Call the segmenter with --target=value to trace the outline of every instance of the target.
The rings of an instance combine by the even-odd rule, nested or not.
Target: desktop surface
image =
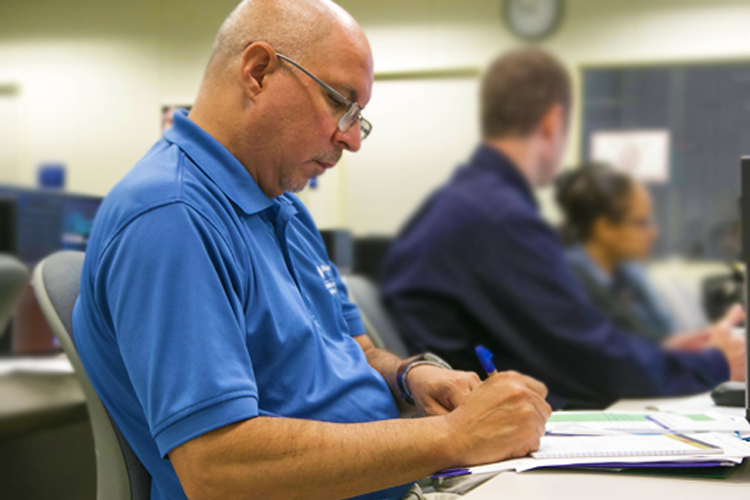
[[[746,461],[726,479],[706,479],[682,477],[668,477],[629,475],[619,473],[566,471],[558,470],[539,470],[522,473],[504,472],[462,497],[467,500],[497,500],[501,499],[528,500],[553,499],[558,500],[601,500],[602,496],[609,500],[654,500],[668,498],[683,500],[706,500],[717,498],[724,500],[735,500],[746,499],[750,493],[750,465]]]
[[[502,472],[462,497],[467,500],[495,500],[502,499],[525,500],[601,500],[603,495],[609,500],[655,500],[665,498],[684,500],[705,500],[715,498],[726,500],[743,500],[750,496],[750,461],[745,461],[725,479],[709,479],[686,477],[648,476],[606,472],[591,472],[564,470],[536,470],[522,473]],[[744,409],[717,407],[707,394],[680,398],[624,400],[612,405],[608,410],[625,410],[636,411],[657,408],[662,411],[716,411],[736,415],[744,415]]]
[[[66,358],[61,355],[42,358],[0,358],[0,440],[18,435],[41,430],[63,423],[87,419],[84,395],[79,382]]]

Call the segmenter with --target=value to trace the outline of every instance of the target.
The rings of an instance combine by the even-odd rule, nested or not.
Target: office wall
[[[360,154],[347,156],[343,169],[345,206],[344,223],[359,233],[392,233],[425,195],[449,176],[456,163],[468,157],[478,136],[476,117],[476,80],[431,80],[427,82],[415,80],[375,82],[373,101],[366,112],[375,126],[373,135]],[[582,64],[652,62],[738,58],[750,59],[750,1],[631,0],[627,1],[567,0],[564,20],[558,32],[540,45],[558,54],[574,73],[577,94],[579,89],[578,70]],[[431,0],[411,1],[407,8],[398,8],[403,3],[392,0],[374,3],[352,0],[342,2],[362,23],[370,39],[376,58],[376,71],[384,72],[442,68],[482,67],[499,52],[519,45],[500,19],[500,2]],[[579,113],[575,112],[566,164],[574,164],[579,158]],[[557,213],[548,190],[540,193],[544,213],[549,219],[557,220]],[[405,95],[414,98],[419,107],[415,110],[404,102]],[[456,99],[446,103],[446,95]]]
[[[158,1],[134,0],[126,2],[93,0],[35,1],[8,0],[0,3],[0,86],[15,86],[21,109],[21,124],[18,169],[0,165],[0,181],[34,185],[38,165],[45,162],[62,162],[67,165],[68,189],[103,196],[161,135],[160,108],[164,104],[192,102],[211,48],[214,34],[223,19],[233,8],[235,1],[166,0]]]
[[[104,195],[160,135],[159,108],[164,104],[192,102],[217,28],[234,4],[234,0],[207,2],[199,0],[133,0],[126,2],[83,0],[25,2],[10,0],[0,3],[0,88],[15,87],[17,92],[3,95],[3,109],[12,109],[20,115],[15,161],[0,165],[0,181],[33,185],[38,164],[51,161],[67,164],[69,190]],[[468,156],[476,141],[476,78],[379,80],[366,114],[376,126],[372,136],[358,155],[346,155],[340,167],[320,178],[319,187],[301,195],[322,227],[349,226],[358,234],[393,233],[424,195],[447,178],[455,164]],[[745,0],[568,0],[562,29],[542,45],[560,55],[573,71],[582,63],[750,58],[750,4]],[[481,67],[496,53],[519,44],[501,23],[499,0],[377,0],[342,0],[341,4],[360,20],[372,43],[378,73]],[[555,218],[546,193],[542,192],[546,214]],[[571,145],[579,144],[576,114]],[[566,159],[573,163],[578,156],[574,146]]]

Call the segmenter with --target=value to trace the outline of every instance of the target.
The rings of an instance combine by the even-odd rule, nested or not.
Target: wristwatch
[[[398,387],[401,392],[401,396],[404,401],[410,405],[417,406],[406,383],[406,378],[409,372],[417,366],[424,365],[431,365],[452,371],[452,367],[442,359],[436,355],[428,352],[406,359],[398,368],[396,376]]]

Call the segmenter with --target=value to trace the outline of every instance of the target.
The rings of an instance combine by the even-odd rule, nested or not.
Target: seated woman
[[[593,303],[619,327],[653,341],[662,342],[675,332],[674,323],[649,282],[643,263],[649,256],[659,232],[652,218],[652,202],[647,189],[628,175],[603,164],[590,164],[565,173],[556,181],[556,200],[564,215],[563,238],[570,246],[567,257],[571,270],[588,294]],[[707,331],[686,337],[672,339],[669,343],[689,348],[694,342],[700,345]],[[730,325],[742,320],[743,314],[741,308],[733,308],[722,321]]]

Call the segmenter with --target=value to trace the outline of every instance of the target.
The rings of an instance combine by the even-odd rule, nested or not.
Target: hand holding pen
[[[456,466],[470,465],[474,463],[488,463],[514,457],[520,457],[538,449],[541,437],[545,432],[545,424],[551,412],[551,408],[544,399],[547,394],[547,388],[541,382],[513,371],[498,373],[492,362],[492,354],[484,348],[478,349],[477,353],[489,378],[471,392],[466,398],[463,404],[445,416],[456,435],[462,437],[456,442],[464,448],[457,451],[456,456],[465,457],[465,461]]]

